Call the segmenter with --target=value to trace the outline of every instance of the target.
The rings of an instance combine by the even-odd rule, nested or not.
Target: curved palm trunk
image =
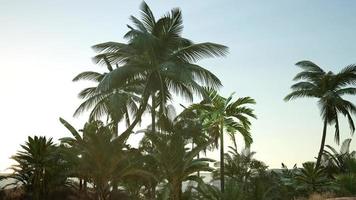
[[[318,168],[320,165],[321,160],[324,149],[326,137],[327,127],[327,121],[325,118],[324,123],[323,132],[322,137],[321,144],[317,160],[316,164],[316,168]]]
[[[136,114],[136,116],[132,123],[130,125],[119,137],[124,140],[128,138],[130,135],[133,129],[141,119],[142,116],[146,108],[148,103],[149,95],[143,95],[143,100]]]
[[[220,181],[221,191],[223,194],[224,190],[224,170],[225,172],[224,167],[225,167],[224,162],[224,137],[223,128],[223,124],[221,124],[220,131]]]

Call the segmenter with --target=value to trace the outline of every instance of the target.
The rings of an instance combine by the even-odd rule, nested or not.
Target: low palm
[[[316,167],[316,164],[312,162],[305,162],[307,163],[303,163],[303,168],[299,169],[295,176],[295,178],[297,182],[297,189],[302,191],[313,192],[320,192],[327,189],[330,186],[331,182],[327,177],[326,173],[325,168],[320,167]]]
[[[10,184],[17,186],[19,183],[24,186],[27,193],[35,200],[46,199],[48,198],[51,191],[66,184],[66,171],[65,166],[63,163],[63,158],[57,146],[53,143],[52,139],[48,139],[45,137],[28,137],[28,140],[25,145],[21,145],[22,150],[11,158],[18,163],[12,167],[13,173],[5,178],[11,178],[16,181]]]
[[[158,134],[146,133],[146,135],[150,140],[155,149],[151,155],[156,162],[161,172],[168,182],[169,188],[170,199],[175,200],[180,200],[182,193],[182,182],[184,181],[191,180],[195,181],[200,179],[199,177],[193,174],[199,171],[212,171],[213,169],[209,167],[208,162],[212,162],[212,159],[205,158],[201,158],[197,159],[195,158],[201,150],[211,143],[210,142],[197,146],[190,150],[186,147],[187,141],[179,134],[173,132],[168,134]]]
[[[327,171],[333,173],[331,174],[340,173],[344,173],[348,171],[348,166],[347,168],[348,162],[352,159],[356,159],[356,151],[350,151],[350,146],[352,139],[345,139],[342,144],[339,152],[335,149],[329,145],[326,145],[327,150],[324,150],[323,159],[323,165],[329,170]]]
[[[124,178],[132,176],[150,176],[150,174],[140,168],[140,160],[134,159],[127,146],[124,142],[124,140],[112,140],[112,131],[106,126],[104,126],[102,122],[97,121],[91,122],[86,124],[83,130],[83,136],[80,135],[69,123],[62,119],[60,120],[68,130],[72,133],[73,137],[62,138],[61,141],[70,148],[79,149],[80,154],[78,155],[80,158],[79,167],[93,185],[96,192],[96,197],[100,200],[108,199],[110,194],[110,183],[114,183],[121,182]]]

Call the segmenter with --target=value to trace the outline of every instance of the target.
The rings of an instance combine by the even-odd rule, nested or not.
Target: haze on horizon
[[[228,95],[235,91],[237,96],[250,96],[258,102],[254,109],[259,119],[252,121],[253,151],[257,152],[256,156],[272,168],[278,168],[282,161],[289,166],[311,160],[317,155],[321,137],[322,125],[316,101],[312,99],[301,99],[291,102],[284,102],[283,98],[289,91],[293,76],[299,71],[293,64],[301,60],[311,60],[327,70],[338,72],[341,68],[356,62],[356,16],[356,1],[309,0],[291,1],[274,0],[268,1],[246,1],[226,0],[222,1],[204,0],[188,1],[181,0],[157,1],[146,1],[158,17],[174,7],[182,8],[185,29],[182,34],[196,42],[210,41],[227,45],[230,49],[229,55],[225,58],[203,60],[202,64],[219,77],[223,83],[222,94]],[[90,47],[95,44],[108,41],[124,41],[123,36],[126,33],[129,15],[139,15],[140,0],[124,1],[109,0],[92,2],[81,0],[74,1],[16,0],[2,0],[0,7],[0,67],[1,71],[0,86],[1,95],[0,102],[1,139],[0,144],[0,173],[13,164],[9,157],[14,154],[29,135],[45,135],[56,139],[69,135],[66,129],[59,123],[58,118],[63,117],[79,129],[84,123],[87,116],[76,118],[72,116],[80,101],[77,97],[78,92],[90,83],[72,83],[72,78],[80,72],[89,70],[104,71],[103,67],[92,63],[91,58],[94,54]],[[341,141],[350,136],[347,124],[342,120]],[[336,146],[333,140],[333,129],[329,128],[327,143]],[[356,149],[356,142],[352,142],[351,149]]]

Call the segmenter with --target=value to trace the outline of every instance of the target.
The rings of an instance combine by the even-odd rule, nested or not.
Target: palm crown
[[[339,114],[344,115],[348,120],[350,127],[351,133],[354,133],[355,127],[352,115],[356,113],[356,108],[353,103],[341,97],[347,94],[356,94],[356,88],[352,87],[356,82],[356,65],[349,65],[336,74],[330,71],[326,72],[316,64],[310,61],[302,61],[295,64],[303,70],[295,76],[293,80],[297,81],[301,81],[291,86],[292,92],[285,97],[286,101],[302,97],[317,98],[319,107],[321,112],[321,116],[324,121],[324,128],[321,149],[320,149],[317,163],[319,165],[325,142],[326,128],[327,124],[331,125],[335,124],[335,134],[334,139],[338,145],[340,139],[339,120]]]
[[[125,37],[128,41],[127,43],[109,42],[96,45],[93,47],[99,54],[93,58],[98,63],[109,63],[119,66],[105,76],[98,86],[98,90],[105,91],[120,87],[135,82],[144,82],[144,87],[142,94],[142,101],[135,119],[125,133],[130,132],[140,119],[147,105],[150,96],[152,100],[153,113],[157,105],[160,105],[163,111],[165,103],[172,98],[172,94],[177,94],[192,101],[194,94],[201,94],[202,90],[200,85],[205,85],[213,88],[217,88],[222,84],[216,76],[206,69],[193,63],[206,57],[225,56],[228,50],[226,46],[208,42],[196,44],[189,40],[181,36],[183,28],[182,15],[180,9],[172,9],[171,12],[156,20],[150,8],[143,2],[141,6],[141,20],[131,15],[132,26],[127,25],[130,30],[126,33]],[[153,100],[157,98],[157,102]]]

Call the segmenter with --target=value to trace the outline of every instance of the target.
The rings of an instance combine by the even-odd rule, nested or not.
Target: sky
[[[356,1],[350,0],[337,1],[327,0],[268,0],[245,1],[233,0],[163,0],[147,0],[157,18],[176,6],[183,11],[184,28],[183,36],[197,42],[213,42],[227,45],[231,51],[226,58],[207,59],[198,63],[208,69],[220,78],[224,86],[221,90],[221,94],[226,96],[234,92],[236,97],[249,96],[258,101],[254,108],[259,119],[253,120],[252,134],[254,141],[252,149],[257,152],[256,158],[262,160],[272,168],[279,168],[282,162],[290,166],[314,159],[318,152],[322,129],[322,123],[315,99],[302,99],[291,102],[284,102],[283,98],[289,91],[293,76],[300,70],[293,64],[302,60],[311,60],[325,69],[337,72],[347,65],[356,63]],[[81,71],[105,71],[103,67],[94,64],[91,59],[95,54],[91,49],[92,45],[108,41],[125,42],[123,35],[128,31],[129,15],[139,16],[139,6],[142,1],[105,0],[97,1],[78,0],[74,1],[64,0],[0,0],[0,135],[0,172],[5,171],[13,163],[10,158],[26,140],[27,136],[42,135],[56,139],[71,135],[59,122],[58,118],[62,117],[79,129],[87,119],[86,115],[74,119],[73,114],[80,101],[77,97],[78,91],[92,84],[88,82],[74,83],[70,80]],[[346,121],[342,119],[341,139],[351,137]],[[333,140],[333,127],[328,130],[327,144],[336,146]],[[210,153],[206,156],[217,158],[217,153]],[[137,144],[137,137],[129,140]],[[352,142],[352,149],[356,149],[356,142]]]

